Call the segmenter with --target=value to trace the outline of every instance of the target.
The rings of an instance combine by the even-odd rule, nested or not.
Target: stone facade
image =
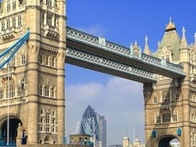
[[[196,66],[196,41],[194,44],[188,45],[185,34],[185,29],[183,28],[182,38],[177,34],[175,24],[170,21],[166,28],[165,33],[162,40],[159,44],[157,51],[154,53],[150,53],[148,48],[145,53],[147,53],[160,58],[183,66],[186,77],[181,79],[172,79],[158,75],[156,75],[157,81],[156,83],[148,83],[144,84],[145,111],[145,129],[146,147],[159,146],[168,146],[170,141],[175,138],[180,141],[180,146],[192,147],[196,145],[195,134],[195,113],[196,108],[195,101],[195,91],[196,86],[195,82]]]
[[[51,144],[62,144],[63,142],[65,127],[64,129],[65,121],[64,117],[65,112],[64,81],[64,72],[66,32],[65,30],[66,26],[66,8],[65,10],[66,2],[63,0],[41,0],[37,1],[27,0],[10,0],[8,1],[2,1],[0,9],[0,25],[2,38],[0,40],[0,52],[8,48],[27,31],[28,27],[30,30],[30,37],[27,43],[23,45],[11,61],[8,68],[6,67],[1,71],[0,84],[0,126],[5,128],[7,124],[7,117],[8,103],[7,99],[9,96],[9,113],[10,123],[15,126],[10,134],[11,135],[10,139],[15,139],[16,133],[17,125],[21,124],[24,135],[28,136],[27,144],[36,144],[40,143]],[[3,139],[7,138],[6,133],[6,129],[1,129],[1,134],[0,138]]]
[[[21,135],[27,137],[27,144],[62,144],[65,130],[65,102],[64,91],[65,71],[64,67],[65,59],[66,37],[66,0],[40,0],[36,1],[32,0],[9,0],[3,1],[0,5],[0,27],[1,31],[0,46],[0,52],[11,46],[29,28],[31,33],[28,42],[24,44],[10,62],[9,68],[5,66],[0,72],[0,118],[1,134],[0,139],[6,139],[7,114],[9,113],[9,117],[12,128],[10,132],[10,140],[15,139],[17,135],[17,128]],[[147,54],[166,60],[183,66],[186,77],[182,79],[172,79],[158,75],[156,75],[157,83],[144,83],[145,112],[145,129],[146,147],[159,146],[163,145],[167,146],[170,140],[177,138],[182,146],[196,146],[196,115],[195,111],[196,107],[196,75],[196,41],[191,46],[187,44],[184,28],[182,38],[179,37],[174,24],[170,21],[166,28],[164,36],[155,53],[151,53],[146,41],[144,52]],[[137,56],[142,50],[134,50]],[[19,135],[17,140],[23,139]]]

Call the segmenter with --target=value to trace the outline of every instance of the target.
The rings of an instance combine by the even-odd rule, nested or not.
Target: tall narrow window
[[[41,24],[44,24],[45,17],[45,13],[43,11],[41,14]]]
[[[21,58],[21,65],[25,65],[26,63],[26,55],[22,55]]]
[[[8,83],[7,81],[6,88],[6,98],[9,98],[7,97],[11,98],[15,96],[15,87],[14,83]],[[11,81],[10,80],[10,82],[11,82]]]
[[[43,88],[41,84],[39,87],[39,93],[42,97],[43,93]]]
[[[21,16],[18,16],[18,26],[22,26],[22,20]]]
[[[45,96],[49,97],[49,86],[45,86]]]
[[[12,6],[13,10],[17,9],[16,8],[16,1],[13,1]]]
[[[52,87],[50,87],[50,97],[54,97],[54,88]]]
[[[47,17],[47,25],[52,26],[52,14],[48,14]]]
[[[3,87],[1,87],[0,92],[0,99],[3,99],[4,97],[4,91]]]
[[[50,124],[50,115],[48,114],[46,114],[46,122],[45,120],[46,124]]]
[[[16,18],[12,18],[12,27],[16,27]]]
[[[54,67],[55,63],[54,64],[55,60],[54,62],[54,57],[51,57],[51,66]]]
[[[10,27],[10,20],[8,18],[7,23],[7,29],[11,28]]]
[[[2,22],[1,25],[1,30],[4,31],[5,29],[5,22]]]
[[[10,8],[10,3],[8,1],[7,6],[7,12],[9,12],[11,7]]]

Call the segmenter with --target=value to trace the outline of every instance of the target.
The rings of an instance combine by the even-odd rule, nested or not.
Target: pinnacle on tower
[[[176,29],[175,25],[172,21],[170,16],[168,25],[166,25],[166,31],[165,29],[166,33],[168,31],[176,30]]]
[[[194,48],[196,48],[196,32],[194,35]]]
[[[148,45],[148,37],[146,35],[145,40],[145,42],[144,53],[150,55],[151,55],[151,52]]]
[[[186,31],[184,27],[183,27],[182,31],[182,35],[181,44],[180,48],[187,48],[188,46],[187,40],[185,35],[185,31]]]

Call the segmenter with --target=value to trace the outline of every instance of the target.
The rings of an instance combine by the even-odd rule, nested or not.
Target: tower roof
[[[179,58],[180,51],[179,53],[179,49],[181,45],[181,40],[178,33],[177,34],[176,29],[174,24],[171,20],[170,18],[170,21],[166,28],[166,29],[160,44],[158,47],[157,52],[156,51],[155,56],[157,56],[157,53],[161,50],[162,50],[163,47],[165,47],[169,50],[170,50],[173,56],[173,60],[179,60],[180,56]]]
[[[166,30],[165,31],[177,30],[176,29],[175,25],[172,21],[170,16],[170,18],[169,22],[166,26]]]

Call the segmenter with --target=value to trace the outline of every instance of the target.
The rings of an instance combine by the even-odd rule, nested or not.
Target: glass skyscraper
[[[103,147],[107,147],[107,124],[104,116],[102,116],[96,113],[93,108],[89,105],[86,109],[84,113],[81,121],[80,132],[82,134],[88,134],[92,136],[94,140],[93,141],[95,144],[95,146]]]

